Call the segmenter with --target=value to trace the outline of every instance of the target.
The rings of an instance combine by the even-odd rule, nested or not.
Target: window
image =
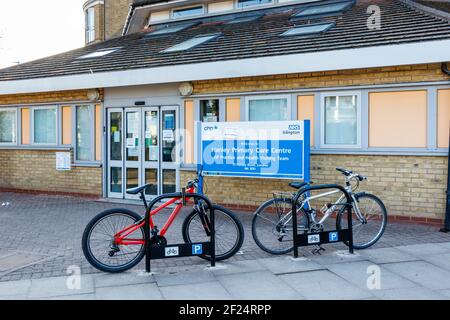
[[[205,43],[218,37],[221,34],[214,34],[210,35],[204,35],[195,37],[178,44],[161,51],[163,53],[175,52],[180,51],[184,51]]]
[[[331,28],[335,26],[335,24],[333,23],[320,23],[322,24],[318,24],[304,25],[296,26],[286,31],[279,36],[293,36],[306,35],[310,35],[322,33],[327,31]]]
[[[17,127],[17,110],[0,109],[0,144],[15,144],[17,141],[16,137]]]
[[[76,106],[76,160],[81,161],[88,161],[92,160],[92,141],[94,125],[92,109],[90,106],[85,105],[83,106]]]
[[[180,31],[185,30],[193,26],[199,24],[197,23],[188,23],[190,24],[172,25],[166,26],[158,29],[150,33],[149,34],[148,36],[164,35],[169,34],[175,33]]]
[[[353,5],[352,1],[348,1],[346,2],[342,2],[331,4],[325,5],[321,5],[308,7],[304,9],[298,13],[292,16],[292,18],[306,18],[318,16],[322,16],[332,14],[339,14]]]
[[[210,100],[200,100],[200,107],[201,121],[204,122],[218,122],[219,120],[219,100],[217,99],[212,99]]]
[[[41,107],[33,109],[33,138],[34,143],[39,144],[57,144],[57,112],[56,107]]]
[[[250,121],[279,121],[290,120],[290,108],[289,97],[261,97],[249,98],[247,99],[248,119]]]
[[[272,3],[272,0],[237,0],[237,8],[246,8],[252,6],[266,4]]]
[[[185,17],[188,16],[199,15],[204,13],[204,9],[203,6],[199,5],[201,6],[196,6],[192,7],[177,9],[173,9],[172,13],[172,17],[175,18]]]
[[[360,147],[361,118],[360,105],[360,94],[340,94],[338,95],[326,94],[322,96],[322,117],[323,121],[322,136],[322,146],[324,147],[351,148]]]
[[[234,19],[227,22],[227,24],[231,24],[247,22],[252,22],[257,20],[263,16],[264,15],[251,15],[253,16],[249,16],[239,17]]]
[[[121,48],[110,48],[108,49],[101,49],[88,54],[86,54],[77,58],[78,59],[85,59],[101,57],[107,55],[120,49]]]
[[[89,43],[95,40],[95,13],[94,8],[88,8],[86,12],[86,42]]]

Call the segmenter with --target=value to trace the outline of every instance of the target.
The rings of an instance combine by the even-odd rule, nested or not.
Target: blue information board
[[[310,156],[310,125],[309,120],[301,121],[241,122],[200,123],[201,159],[202,171],[204,175],[213,175],[237,177],[254,177],[288,179],[302,179],[309,182]]]

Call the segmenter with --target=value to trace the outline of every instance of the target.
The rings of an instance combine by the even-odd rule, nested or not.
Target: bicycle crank
[[[157,236],[153,236],[150,240],[150,242],[152,245],[159,246],[163,246],[167,245],[167,241],[165,237],[160,235],[155,235]]]

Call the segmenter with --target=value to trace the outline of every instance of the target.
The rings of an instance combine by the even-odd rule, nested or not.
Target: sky
[[[0,68],[2,68],[52,55],[84,46],[84,16],[82,5],[87,0],[30,0],[10,1],[0,0]]]

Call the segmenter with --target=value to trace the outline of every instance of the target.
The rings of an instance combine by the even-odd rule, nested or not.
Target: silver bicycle
[[[295,193],[281,192],[275,192],[274,197],[261,205],[254,213],[252,225],[252,235],[257,245],[266,252],[277,255],[288,253],[293,249],[292,230],[292,203]],[[365,249],[376,243],[384,233],[387,222],[387,211],[382,201],[374,195],[366,192],[357,192],[362,181],[367,181],[366,177],[346,169],[335,168],[345,176],[345,188],[353,199],[352,221],[353,225],[353,245],[355,249]],[[327,223],[330,217],[336,217],[335,225],[338,230],[347,228],[347,210],[342,204],[346,201],[345,196],[339,189],[316,194],[305,193],[297,203],[298,234],[306,233],[319,232],[330,227]],[[300,191],[310,183],[305,182],[293,182],[288,185]],[[329,201],[339,194],[341,194],[336,201]],[[315,206],[316,202],[321,203]]]

